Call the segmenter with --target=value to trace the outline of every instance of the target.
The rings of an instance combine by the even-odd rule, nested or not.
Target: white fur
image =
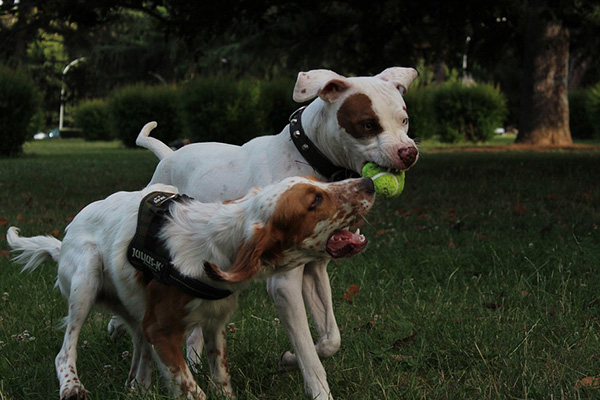
[[[181,323],[181,339],[187,330],[197,325],[202,326],[213,382],[223,394],[234,398],[225,361],[225,326],[236,309],[238,292],[246,286],[250,278],[260,278],[310,262],[329,258],[322,240],[366,213],[374,202],[374,192],[370,181],[356,179],[334,184],[327,184],[295,176],[251,193],[238,200],[226,203],[204,203],[194,200],[173,203],[170,207],[171,214],[159,234],[165,241],[175,266],[182,274],[198,279],[218,288],[231,290],[234,294],[221,300],[192,299],[174,290],[161,304],[160,294],[173,289],[153,281],[148,282],[128,261],[126,252],[135,232],[140,201],[152,191],[178,192],[175,187],[157,184],[138,192],[119,192],[85,207],[68,226],[63,242],[49,236],[21,237],[16,227],[8,228],[7,242],[17,254],[14,260],[32,271],[50,257],[58,263],[57,286],[68,301],[69,308],[63,345],[55,360],[61,399],[84,399],[88,395],[78,376],[76,366],[78,336],[87,315],[94,304],[101,304],[120,317],[126,324],[134,345],[132,364],[127,385],[150,386],[153,354],[176,394],[184,394],[187,399],[205,399],[204,392],[195,382],[181,355],[181,343],[174,342],[163,330]],[[284,208],[279,202],[299,204],[297,209],[309,212],[304,205],[311,204],[315,195],[313,190],[327,197],[331,202],[320,208],[314,228],[303,238],[278,237],[279,242],[265,241],[281,250],[281,257],[261,254],[264,249],[257,240],[272,232],[272,220]],[[153,319],[152,313],[175,299],[183,299],[180,308],[166,311],[182,317],[170,324]],[[215,264],[222,279],[206,273],[204,262]],[[338,217],[338,210],[343,210],[349,215],[344,218]],[[295,216],[291,223],[303,224],[302,219]],[[165,342],[175,344],[174,348],[166,347]],[[178,356],[182,363],[173,363]],[[230,279],[240,273],[238,280]]]
[[[294,100],[301,102],[316,99],[303,111],[302,122],[307,135],[328,159],[337,165],[360,173],[364,163],[371,161],[387,168],[404,169],[409,168],[398,158],[399,150],[410,148],[416,151],[415,143],[408,135],[407,113],[402,95],[417,76],[415,69],[394,67],[387,69],[377,76],[347,78],[329,70],[316,70],[299,73],[294,92]],[[240,146],[217,143],[201,143],[189,145],[171,153],[161,141],[148,136],[154,125],[147,124],[138,137],[136,143],[154,152],[161,160],[150,183],[164,183],[176,185],[182,192],[204,201],[231,199],[242,195],[253,186],[264,186],[290,176],[314,174],[324,181],[302,157],[290,139],[289,126],[284,127],[279,135],[258,137]],[[331,290],[326,268],[327,262],[317,262],[268,280],[268,291],[276,303],[280,317],[289,335],[295,354],[285,352],[279,361],[282,368],[300,367],[304,377],[306,392],[310,398],[319,400],[332,399],[324,370],[318,358],[332,356],[340,348],[340,335],[332,308]],[[337,113],[346,98],[359,92],[368,96],[383,128],[383,132],[372,138],[356,139],[342,129],[337,119]],[[315,348],[306,317],[305,303],[311,315],[319,336]],[[196,333],[189,340],[188,356],[193,360],[200,345],[193,339],[202,336]]]

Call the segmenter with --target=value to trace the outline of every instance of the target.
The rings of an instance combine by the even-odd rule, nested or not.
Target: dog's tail
[[[151,151],[161,160],[170,155],[173,151],[171,148],[161,141],[155,138],[149,136],[151,131],[155,128],[158,124],[154,121],[148,123],[143,127],[138,136],[136,140],[136,144],[141,147],[145,148]]]
[[[13,261],[23,265],[23,271],[32,270],[36,268],[50,257],[58,263],[62,242],[51,236],[38,236],[27,238],[19,236],[19,229],[13,226],[9,228],[6,235],[7,241],[12,250],[21,253],[13,258]]]

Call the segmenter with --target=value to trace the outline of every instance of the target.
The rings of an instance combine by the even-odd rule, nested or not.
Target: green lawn
[[[600,151],[512,152],[434,152],[426,146],[418,164],[407,173],[405,192],[399,199],[379,200],[364,229],[372,244],[362,256],[330,265],[336,315],[342,334],[342,349],[324,363],[335,399],[567,399],[600,397],[600,389],[575,387],[584,377],[600,377],[600,283],[596,275],[600,269]],[[61,233],[72,217],[85,205],[118,190],[136,190],[147,184],[157,160],[147,151],[126,150],[113,143],[88,144],[74,139],[28,143],[24,157],[0,160],[0,232],[12,224],[21,227],[23,234]],[[62,343],[61,319],[66,313],[65,302],[53,285],[57,268],[49,262],[31,274],[23,274],[7,258],[5,236],[0,234],[0,400],[51,399],[59,395],[53,360]],[[288,339],[262,283],[255,285],[244,294],[228,339],[233,382],[240,399],[304,399],[302,378],[298,372],[282,373],[275,367],[280,353],[289,349]],[[81,335],[78,364],[80,376],[92,399],[156,399],[169,398],[163,383],[157,374],[155,387],[148,393],[131,395],[123,388],[129,366],[131,348],[127,339],[112,343],[106,332],[107,315],[96,312],[91,314]],[[351,284],[359,290],[350,302],[344,297]],[[207,387],[206,367],[197,377],[203,387]]]

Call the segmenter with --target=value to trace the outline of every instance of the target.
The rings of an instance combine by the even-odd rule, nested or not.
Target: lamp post
[[[465,49],[463,55],[462,65],[463,75],[463,81],[465,84],[468,80],[467,65],[467,56],[469,44],[471,40],[471,36],[467,36],[465,40]]]
[[[85,57],[81,57],[74,60],[67,64],[63,70],[62,75],[62,82],[60,96],[59,124],[59,132],[62,131],[63,127],[64,114],[64,110],[66,99],[65,92],[66,94],[65,87],[65,77],[70,68],[76,65],[81,62],[83,62],[86,60]]]

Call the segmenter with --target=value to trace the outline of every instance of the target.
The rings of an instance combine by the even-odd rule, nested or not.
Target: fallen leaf
[[[357,285],[353,284],[351,284],[347,289],[344,295],[344,300],[349,303],[352,303],[354,299],[358,294],[359,293],[359,289]]]
[[[494,302],[487,302],[483,304],[484,306],[485,307],[492,310],[497,310],[501,308],[502,306],[501,304]]]
[[[8,221],[4,218],[0,218],[0,226],[4,226],[8,224]]]
[[[391,354],[392,361],[393,360],[402,363],[407,364],[407,365],[412,367],[417,365],[417,361],[415,357],[410,355]]]
[[[452,239],[450,239],[447,244],[447,247],[451,249],[456,249],[456,245],[454,243]]]
[[[410,342],[414,339],[416,335],[415,331],[411,329],[407,336],[403,338],[397,339],[392,345],[393,349],[404,345]]]
[[[23,220],[23,216],[22,213],[19,213],[16,218],[17,221],[20,222]]]
[[[525,205],[518,203],[513,206],[513,214],[514,214],[518,216],[523,216],[527,213],[527,209]]]
[[[0,250],[0,254],[4,257],[8,259],[9,257],[10,259],[10,252],[7,250]]]
[[[600,378],[594,377],[584,377],[577,382],[574,387],[575,390],[584,389],[582,388],[591,389],[599,389],[600,387]]]
[[[376,231],[376,237],[382,236],[383,235],[387,233],[387,230],[383,229]]]
[[[51,235],[55,237],[59,237],[60,235],[60,231],[58,229],[54,229],[56,230],[51,231]]]

